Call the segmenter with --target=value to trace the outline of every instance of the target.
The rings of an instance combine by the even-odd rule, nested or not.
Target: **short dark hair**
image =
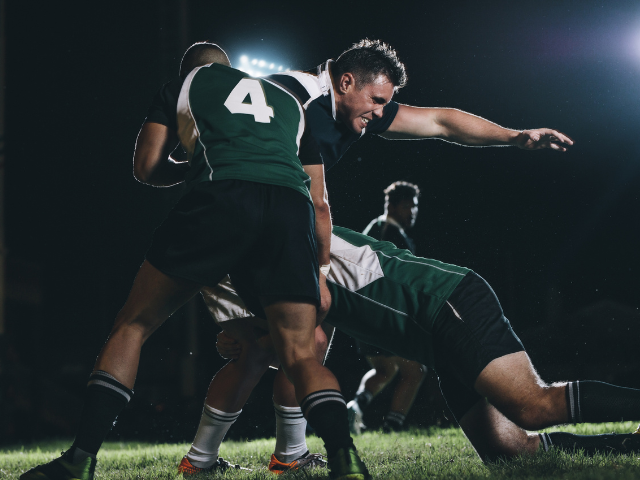
[[[407,81],[407,77],[404,64],[398,58],[395,50],[389,45],[379,40],[370,40],[365,38],[341,54],[333,65],[333,72],[337,81],[345,73],[352,73],[359,88],[372,83],[381,75],[386,76],[393,85],[395,91],[405,86]]]
[[[420,197],[420,190],[417,185],[404,181],[396,181],[384,189],[385,199],[385,204],[396,204],[401,201],[406,200],[411,200],[415,197]]]
[[[196,67],[213,63],[218,63],[230,66],[230,63],[226,54],[219,46],[213,43],[204,41],[205,42],[198,42],[190,46],[186,51],[181,61],[179,73],[181,77],[185,77]]]

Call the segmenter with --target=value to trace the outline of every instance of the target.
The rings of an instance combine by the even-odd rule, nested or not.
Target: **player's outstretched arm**
[[[474,146],[504,146],[511,145],[530,150],[549,148],[560,151],[566,151],[566,147],[573,144],[572,139],[558,131],[546,128],[522,131],[505,128],[475,115],[455,109],[447,108],[423,108],[404,105],[399,105],[399,110],[393,122],[383,136],[390,139],[407,139],[438,138],[463,145]]]
[[[188,162],[177,162],[170,158],[170,154],[178,142],[177,137],[166,125],[150,122],[143,124],[137,139],[134,155],[134,177],[142,183],[163,187],[171,186],[182,182],[189,167]]]

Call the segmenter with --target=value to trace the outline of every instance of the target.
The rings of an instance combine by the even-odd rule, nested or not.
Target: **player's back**
[[[220,64],[212,64],[194,69],[185,80],[179,96],[177,114],[179,138],[189,157],[191,168],[187,176],[187,184],[193,184],[210,180],[237,179],[291,187],[308,195],[305,183],[308,179],[297,156],[301,137],[305,127],[303,110],[295,97],[281,87],[262,79],[252,78],[242,72]]]
[[[334,225],[331,248],[331,270],[327,279],[332,296],[332,305],[326,321],[355,338],[408,359],[432,366],[431,328],[436,317],[457,285],[470,270],[465,268],[415,256],[408,251],[397,249],[391,242],[377,241],[373,238]]]

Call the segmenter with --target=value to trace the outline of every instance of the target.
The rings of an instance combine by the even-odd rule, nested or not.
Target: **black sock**
[[[630,434],[614,434],[588,435],[579,435],[562,432],[554,432],[549,434],[545,433],[539,434],[544,450],[547,451],[551,448],[556,448],[570,453],[582,450],[588,455],[593,455],[599,453],[608,454],[606,453],[626,454],[640,451],[640,435]]]
[[[301,408],[308,422],[315,430],[318,436],[324,441],[327,454],[329,458],[333,457],[339,449],[353,447],[353,442],[351,438],[349,430],[346,403],[340,392],[336,390],[322,390],[310,394],[301,401]]]
[[[370,404],[373,398],[373,394],[370,392],[366,390],[364,390],[356,395],[355,399],[359,406],[362,412],[369,404]]]
[[[637,419],[640,402],[640,390],[622,387],[596,381],[576,381],[567,384],[566,391],[569,419],[573,423],[591,422],[589,423],[613,422]]]
[[[390,411],[384,416],[384,421],[393,427],[398,430],[402,429],[406,416],[398,412]]]
[[[129,401],[133,392],[117,381],[114,377],[103,371],[94,371],[91,375],[88,383],[79,426],[73,446],[74,448],[93,455],[97,453],[106,436],[112,428],[118,415],[122,411]]]

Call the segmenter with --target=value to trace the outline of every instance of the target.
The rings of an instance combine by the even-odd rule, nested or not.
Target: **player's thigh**
[[[316,305],[305,299],[289,300],[269,301],[264,307],[271,337],[281,362],[286,365],[302,358],[316,357]]]
[[[116,320],[116,327],[126,324],[136,324],[148,334],[154,330],[165,320],[199,291],[201,285],[180,278],[168,276],[156,268],[145,260],[138,272],[127,300]]]

